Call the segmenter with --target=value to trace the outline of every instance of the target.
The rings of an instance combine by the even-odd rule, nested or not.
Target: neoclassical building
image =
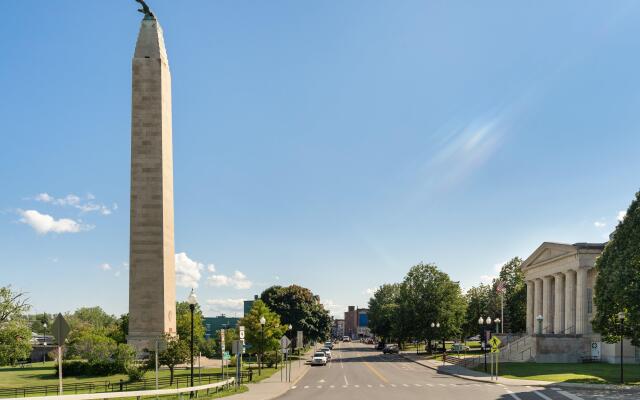
[[[599,334],[593,331],[591,321],[596,312],[593,300],[597,272],[594,267],[596,259],[604,249],[605,243],[582,243],[568,244],[544,242],[524,261],[521,267],[524,273],[527,287],[527,335],[515,341],[509,343],[501,357],[509,361],[566,362],[575,362],[589,358],[612,362],[620,361],[619,344],[611,344],[603,343]],[[640,358],[640,351],[625,340],[624,349],[624,362],[638,362]]]
[[[587,243],[565,244],[545,242],[532,253],[523,263],[521,267],[524,273],[527,286],[527,333],[531,334],[536,333],[561,335],[566,334],[592,334],[590,321],[594,311],[593,300],[593,289],[595,281],[596,272],[594,268],[595,261],[604,248],[604,244],[598,243]],[[540,328],[537,318],[542,315],[542,323]]]

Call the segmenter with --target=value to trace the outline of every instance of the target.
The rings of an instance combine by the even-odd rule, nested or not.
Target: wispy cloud
[[[112,268],[110,264],[108,263],[103,263],[99,265],[99,268],[103,271],[108,271],[112,270]]]
[[[252,287],[253,283],[248,279],[246,275],[241,272],[236,270],[231,276],[223,275],[222,274],[216,275],[212,275],[207,278],[207,285],[214,287],[232,287],[239,290],[244,289],[248,289]]]
[[[622,210],[618,212],[617,216],[617,220],[620,222],[622,222],[626,216],[627,213],[626,210]]]
[[[213,315],[226,314],[232,315],[241,313],[243,311],[244,299],[240,298],[227,298],[225,299],[210,299],[206,300],[206,311]]]
[[[67,206],[73,207],[77,209],[82,213],[86,213],[97,212],[103,215],[109,215],[114,211],[118,209],[118,205],[114,203],[111,207],[95,201],[95,196],[90,193],[83,197],[73,194],[69,194],[65,196],[57,198],[45,192],[35,195],[32,199],[36,201],[64,207]]]
[[[602,221],[595,221],[594,224],[595,227],[598,228],[603,228],[607,226],[606,222]]]
[[[322,303],[324,307],[330,314],[336,318],[342,318],[344,315],[345,307],[339,304],[336,304],[333,300],[329,299],[323,299]]]

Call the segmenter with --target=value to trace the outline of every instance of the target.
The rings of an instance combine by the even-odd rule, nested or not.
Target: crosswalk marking
[[[309,388],[308,384],[307,386],[304,386],[304,389],[308,389]]]
[[[332,390],[335,386],[334,385],[330,385],[330,387]]]
[[[366,386],[370,388],[373,386],[369,384]]]
[[[540,397],[545,400],[552,400],[551,398],[547,396],[543,393],[538,391],[534,391],[534,393]]]
[[[409,387],[409,385],[407,384],[403,384],[404,387]]]
[[[357,385],[354,385],[355,388],[359,388],[360,386],[356,384]]]
[[[421,387],[421,385],[416,383],[415,385],[414,383],[414,386]]]
[[[291,389],[296,389],[297,386],[292,386]]]
[[[578,396],[571,393],[567,392],[563,390],[559,390],[561,391],[556,392],[572,400],[583,400],[582,398]]]

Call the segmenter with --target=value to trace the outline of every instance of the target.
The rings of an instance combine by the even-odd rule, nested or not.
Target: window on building
[[[592,288],[587,288],[587,313],[590,314],[592,313],[593,309],[593,303],[592,292]]]

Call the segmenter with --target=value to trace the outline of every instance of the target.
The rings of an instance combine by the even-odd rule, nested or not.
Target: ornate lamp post
[[[195,386],[194,385],[194,313],[195,307],[197,303],[197,298],[193,288],[187,300],[188,301],[191,314],[191,331],[190,356],[191,360],[190,379],[191,387]],[[194,396],[194,392],[190,392],[190,397]]]
[[[485,322],[487,326],[491,324],[491,319],[489,316],[485,321],[481,316],[478,320],[478,324],[480,325],[481,331],[482,346],[484,354],[484,369],[486,373],[487,371],[487,348],[486,333]]]
[[[624,383],[623,362],[623,351],[624,329],[624,324],[625,316],[626,318],[625,312],[622,312],[618,313],[618,318],[620,322],[621,327],[620,340],[620,383],[622,384]]]
[[[266,323],[266,320],[264,316],[261,316],[259,321],[261,326],[261,343],[260,352],[259,371],[259,375],[261,375],[261,368],[264,352],[264,327]]]
[[[542,329],[543,317],[542,315],[538,315],[536,318],[536,319],[538,323],[538,334],[541,335],[542,333]]]
[[[46,341],[46,337],[47,323],[45,322],[43,322],[44,333],[43,336],[43,344],[44,348],[43,359],[43,364],[45,363],[46,359],[46,353],[47,355],[46,348],[47,344]]]

